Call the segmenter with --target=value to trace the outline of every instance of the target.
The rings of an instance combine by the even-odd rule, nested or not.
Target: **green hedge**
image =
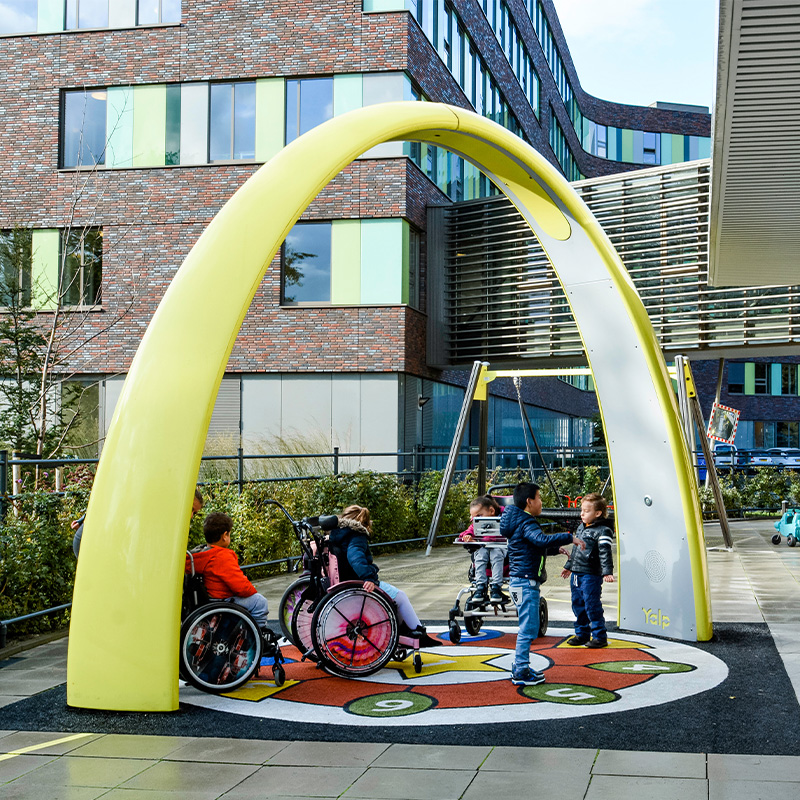
[[[223,483],[204,487],[205,507],[190,525],[189,546],[203,543],[202,520],[206,513],[219,510],[231,515],[234,521],[232,544],[243,564],[277,560],[300,554],[292,529],[280,509],[266,500],[279,500],[295,518],[339,511],[352,503],[369,506],[373,519],[373,542],[384,542],[427,537],[441,483],[443,472],[425,472],[417,486],[407,484],[390,475],[362,471],[314,480],[246,485],[240,494],[236,485]],[[70,521],[84,512],[92,476],[88,475],[83,480],[74,481],[64,497],[42,491],[19,496],[0,527],[0,619],[8,619],[70,602],[76,563],[72,553]],[[744,506],[775,507],[785,498],[800,504],[800,475],[766,468],[754,476],[720,476],[727,508],[734,509]],[[468,503],[477,493],[477,473],[473,471],[450,487],[438,530],[439,535],[454,535],[468,525]],[[574,497],[603,488],[604,478],[599,467],[568,467],[551,473],[558,494]],[[16,636],[62,626],[68,615],[52,615],[10,627],[9,635]],[[495,472],[488,476],[489,484],[514,483],[527,478],[521,473]],[[539,477],[545,508],[559,505],[547,480]],[[700,494],[704,513],[714,513],[713,497],[702,487]],[[256,579],[285,570],[285,566],[279,565],[249,572]]]

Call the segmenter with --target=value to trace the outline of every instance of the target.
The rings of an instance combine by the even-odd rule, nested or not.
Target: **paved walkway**
[[[762,756],[511,747],[448,747],[432,742],[426,745],[245,740],[3,730],[1,707],[65,682],[66,639],[60,639],[0,660],[0,798],[98,798],[198,798],[364,798],[405,800],[542,797],[628,800],[704,799],[711,800],[796,800],[800,795],[800,756]],[[766,622],[800,699],[800,548],[775,547],[768,541],[772,531],[769,523],[739,522],[733,524],[734,551],[718,550],[718,528],[707,527],[714,622]],[[444,619],[464,575],[464,553],[457,548],[439,548],[430,560],[416,554],[381,558],[384,577],[405,587],[423,619]],[[568,587],[554,577],[545,585],[552,619],[570,620]],[[281,576],[261,583],[274,611],[291,576]],[[613,620],[612,602],[607,616]]]

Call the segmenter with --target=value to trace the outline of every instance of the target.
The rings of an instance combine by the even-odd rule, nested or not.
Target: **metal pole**
[[[339,447],[335,446],[333,449],[333,471],[334,475],[339,475]]]
[[[427,540],[426,556],[430,554],[442,514],[447,494],[455,468],[469,416],[482,365],[481,361],[474,361],[466,389],[464,400],[449,453]]]
[[[237,450],[237,473],[238,493],[242,495],[244,480],[244,467],[243,450],[241,446]]]
[[[479,424],[479,454],[478,477],[478,494],[483,496],[486,492],[487,484],[487,460],[488,438],[488,398],[483,401],[477,401],[479,406],[480,415]]]
[[[720,357],[719,362],[715,398],[715,403],[719,404],[721,397],[721,391],[723,379],[725,359]],[[707,469],[705,483],[706,489],[709,485],[710,481],[710,474]],[[736,455],[732,452],[731,461],[731,472],[733,472],[733,466],[736,460]],[[701,435],[703,435],[703,431],[701,431]]]

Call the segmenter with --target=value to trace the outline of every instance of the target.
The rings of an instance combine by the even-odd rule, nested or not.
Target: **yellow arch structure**
[[[250,178],[233,196],[200,237],[167,290],[141,342],[121,394],[99,464],[88,509],[74,596],[68,658],[68,704],[78,707],[114,710],[166,711],[178,708],[177,648],[181,583],[191,500],[216,395],[240,326],[265,272],[288,232],[319,191],[343,168],[374,145],[393,140],[414,140],[449,149],[478,166],[516,205],[548,253],[571,304],[595,377],[612,462],[620,553],[620,622],[624,627],[663,633],[679,638],[708,639],[711,634],[705,555],[695,483],[668,374],[647,316],[621,262],[597,222],[557,170],[526,143],[498,125],[463,109],[432,103],[393,103],[359,109],[331,120],[294,141]]]

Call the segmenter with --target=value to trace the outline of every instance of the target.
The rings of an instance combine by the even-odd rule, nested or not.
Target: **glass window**
[[[332,118],[333,114],[333,80],[329,78],[317,78],[313,79],[289,80],[286,83],[286,140],[287,144],[312,128]]]
[[[755,366],[755,394],[770,394],[770,381],[771,373],[770,364],[756,363]]]
[[[255,160],[255,82],[240,82],[225,84],[210,84],[210,118],[209,161],[248,160]]]
[[[292,304],[297,303],[331,302],[331,238],[332,224],[328,223],[297,223],[287,236],[283,248],[283,302]]]
[[[784,395],[797,395],[797,379],[798,365],[794,364],[781,364],[781,393]]]
[[[32,231],[27,229],[0,230],[0,306],[7,307],[27,307],[31,305],[31,272],[32,250]]]
[[[67,306],[89,306],[99,304],[101,300],[102,256],[102,228],[87,228],[62,231],[61,236],[62,259],[61,257],[62,270],[60,289],[63,304]]]
[[[37,29],[37,12],[38,0],[7,0],[0,4],[0,34],[34,33]]]
[[[181,11],[180,0],[138,0],[137,7],[137,24],[142,25],[151,24],[179,22],[181,18]]]
[[[68,91],[64,93],[64,121],[62,155],[63,167],[88,166],[105,163],[106,125],[106,90],[86,90]]]
[[[745,384],[745,367],[744,363],[728,363],[728,394],[744,394]]]
[[[421,309],[420,302],[419,279],[420,249],[420,233],[412,228],[409,231],[409,305],[415,308]]]
[[[109,21],[109,0],[66,0],[66,29],[87,28],[107,28]]]

